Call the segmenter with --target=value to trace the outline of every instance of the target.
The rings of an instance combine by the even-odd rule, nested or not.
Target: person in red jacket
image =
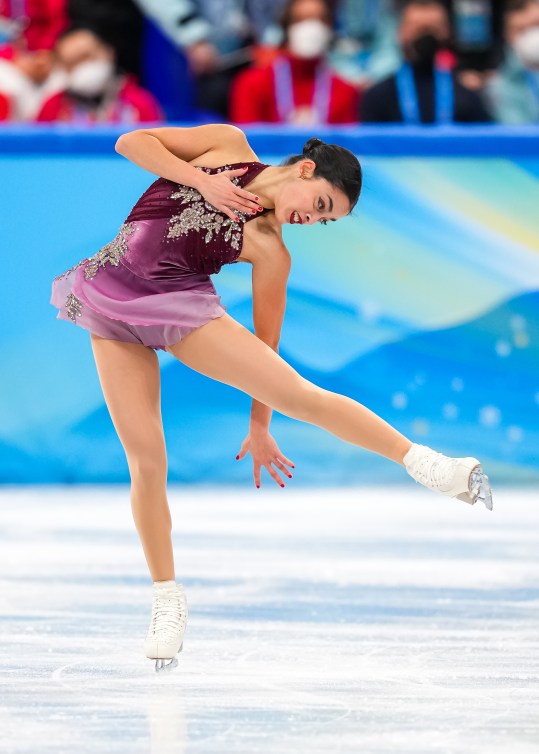
[[[67,6],[67,0],[24,0],[0,0],[0,17],[6,24],[12,24],[17,27],[16,36],[21,33],[24,38],[26,48],[31,51],[44,50],[52,50],[58,36],[68,25]]]
[[[64,86],[64,75],[55,64],[53,49],[58,36],[67,25],[66,0],[27,0],[23,2],[14,0],[0,0],[0,120],[9,120],[13,122],[32,122],[45,101]]]
[[[350,123],[357,122],[359,91],[330,70],[326,55],[333,36],[333,10],[326,0],[290,0],[283,12],[281,23],[286,37],[270,65],[252,67],[240,72],[231,85],[230,118],[235,123],[263,122],[276,122],[298,124]]]
[[[39,122],[64,121],[85,124],[99,122],[112,123],[117,122],[130,123],[163,121],[164,117],[159,104],[150,92],[139,86],[134,75],[117,72],[115,51],[91,29],[78,28],[69,30],[60,35],[56,47],[57,59],[66,72],[68,79],[66,89],[45,102],[37,118]]]
[[[4,121],[9,119],[10,115],[10,105],[9,98],[1,94],[0,95],[0,121]]]
[[[8,44],[0,47],[0,95],[5,104],[0,109],[0,119],[15,122],[33,122],[46,101],[65,86],[65,72],[56,64],[53,51],[47,49],[29,50],[25,36],[21,34]]]

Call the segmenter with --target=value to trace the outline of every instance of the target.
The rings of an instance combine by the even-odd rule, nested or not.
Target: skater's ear
[[[344,193],[350,204],[350,213],[358,201],[362,188],[362,169],[359,160],[350,150],[335,144],[328,144],[317,138],[311,138],[304,144],[302,155],[293,155],[285,160],[281,165],[291,165],[298,162],[313,163],[317,166],[311,175],[316,178],[322,178]]]

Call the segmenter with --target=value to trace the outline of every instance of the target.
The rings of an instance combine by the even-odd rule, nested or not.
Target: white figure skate
[[[413,444],[403,459],[406,470],[416,481],[446,496],[455,497],[472,505],[480,500],[489,510],[493,509],[492,495],[488,478],[484,472],[480,463],[477,459],[472,457],[458,458],[452,458],[435,451],[425,445]]]
[[[144,642],[144,649],[147,657],[156,660],[155,668],[156,672],[173,669],[178,663],[176,656],[182,649],[188,614],[187,605],[183,585],[172,581],[154,582],[153,587],[153,602],[152,615],[148,633]]]

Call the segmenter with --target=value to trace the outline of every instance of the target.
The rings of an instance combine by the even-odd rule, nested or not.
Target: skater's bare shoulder
[[[273,269],[279,274],[283,274],[287,276],[291,265],[291,255],[283,240],[282,233],[282,226],[276,218],[274,211],[256,218],[244,225],[244,243],[238,261],[251,263],[253,267],[257,266],[260,270],[265,269],[269,271]]]
[[[220,167],[224,164],[245,161],[258,161],[258,157],[251,148],[243,131],[239,128],[230,124],[206,124],[201,126],[187,127],[169,126],[134,130],[121,135],[116,144],[116,151],[121,152],[122,148],[130,142],[139,139],[141,135],[154,137],[171,153],[180,159],[191,164],[207,167]]]

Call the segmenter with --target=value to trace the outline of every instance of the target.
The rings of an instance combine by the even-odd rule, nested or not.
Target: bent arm
[[[188,163],[214,150],[237,152],[239,148],[245,150],[247,140],[244,133],[237,127],[226,124],[208,124],[194,127],[162,127],[146,129],[138,129],[121,135],[116,142],[115,150],[130,161],[148,171],[163,178],[198,189],[204,173]]]
[[[253,263],[252,278],[253,304],[253,323],[256,336],[278,353],[278,347],[283,320],[286,307],[286,287],[291,265],[291,259],[288,250],[283,246],[279,255],[274,247],[271,254],[265,255]],[[250,420],[250,433],[267,432],[271,421],[272,409],[266,405],[253,399]]]

